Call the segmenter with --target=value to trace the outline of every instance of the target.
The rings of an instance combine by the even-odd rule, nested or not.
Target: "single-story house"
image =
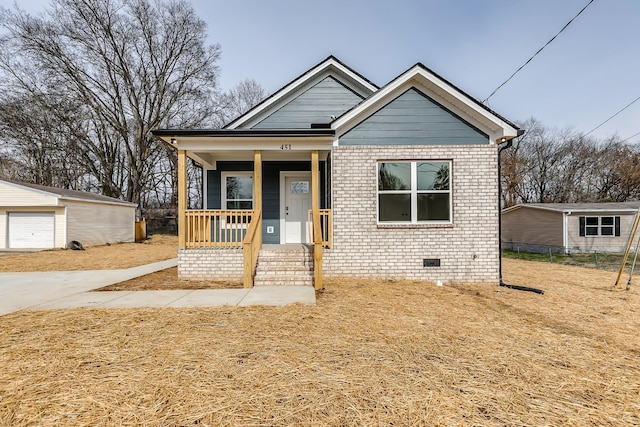
[[[462,283],[497,283],[499,279],[498,200],[498,146],[522,133],[519,128],[420,63],[414,65],[381,88],[331,55],[280,89],[257,106],[220,129],[156,129],[153,134],[178,150],[179,276],[184,279],[242,279],[246,286],[280,283],[313,283],[320,289],[323,277],[360,277],[399,278]],[[203,167],[204,210],[186,210],[186,157],[190,157]],[[296,247],[299,252],[296,266],[287,264]]]
[[[136,205],[113,198],[86,192],[55,188],[27,183],[0,180],[0,248],[20,249],[31,248],[66,248],[71,241],[77,241],[86,247],[110,243],[134,241],[134,233]]]
[[[586,203],[540,203],[520,204],[502,210],[502,244],[504,249],[518,250],[528,252],[548,253],[550,250],[555,253],[613,252],[625,252],[637,212],[640,207],[640,201],[632,202]]]

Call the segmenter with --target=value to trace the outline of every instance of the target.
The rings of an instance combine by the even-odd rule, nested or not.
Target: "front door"
[[[308,212],[311,208],[311,173],[306,174],[286,175],[284,183],[284,205],[285,239],[284,243],[309,243],[307,222]]]

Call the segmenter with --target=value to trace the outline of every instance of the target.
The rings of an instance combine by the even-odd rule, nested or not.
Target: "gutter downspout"
[[[540,289],[522,286],[505,284],[503,281],[502,264],[502,205],[501,201],[502,191],[501,156],[502,151],[512,147],[514,138],[508,140],[505,144],[498,149],[498,221],[499,233],[498,237],[499,241],[499,286],[517,290],[532,292],[540,294],[544,294],[544,291]],[[518,131],[516,138],[521,136],[525,133],[522,129]]]
[[[568,244],[568,217],[573,213],[570,211],[566,211],[564,212],[563,213],[563,250],[565,255],[569,255]]]

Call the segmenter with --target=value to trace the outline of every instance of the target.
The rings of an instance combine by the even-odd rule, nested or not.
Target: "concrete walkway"
[[[280,286],[256,287],[249,289],[191,290],[143,291],[112,291],[90,292],[96,289],[178,265],[177,258],[128,269],[111,270],[9,273],[0,273],[0,316],[9,313],[25,309],[37,310],[85,307],[198,307],[230,305],[244,306],[253,305],[272,305],[279,306],[294,303],[315,304],[315,292],[312,286]]]

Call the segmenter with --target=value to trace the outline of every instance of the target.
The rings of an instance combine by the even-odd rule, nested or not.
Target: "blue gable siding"
[[[416,89],[411,88],[360,123],[340,137],[340,145],[446,145],[489,144],[489,137],[435,101]]]
[[[292,161],[288,162],[267,161],[263,163],[263,244],[280,244],[280,171],[311,171],[311,161]],[[221,172],[244,171],[253,171],[253,162],[225,161],[217,161],[217,170],[209,170],[207,174],[207,209],[221,209]],[[320,172],[320,180],[321,208],[325,208],[328,199],[326,189],[325,178],[326,174],[325,169],[326,162],[321,161],[319,166]],[[266,234],[267,226],[274,226],[274,233]]]
[[[252,127],[255,128],[296,129],[304,128],[308,129],[312,123],[330,123],[332,115],[337,117],[364,99],[332,77],[328,76],[306,91]]]

